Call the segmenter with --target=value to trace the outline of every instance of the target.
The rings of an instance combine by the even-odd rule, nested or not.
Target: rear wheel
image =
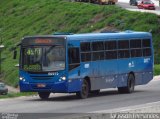
[[[38,92],[39,97],[42,99],[48,99],[50,94],[50,92]]]
[[[125,87],[119,87],[118,90],[119,93],[130,93],[134,92],[135,82],[135,78],[133,74],[129,74],[127,82],[127,86]]]
[[[89,91],[89,84],[87,80],[83,80],[83,82],[82,86],[81,91],[80,91],[75,94],[79,97],[78,98],[84,99],[88,97]]]

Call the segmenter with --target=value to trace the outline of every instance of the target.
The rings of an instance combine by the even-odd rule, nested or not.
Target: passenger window
[[[115,41],[108,41],[106,42],[105,43],[105,50],[113,50],[117,49],[117,42]]]
[[[143,47],[150,47],[151,45],[150,39],[143,39],[142,41]]]
[[[117,51],[106,51],[105,58],[106,59],[117,59]]]
[[[131,52],[131,57],[141,57],[142,55],[142,49],[132,49]]]
[[[130,56],[129,50],[119,50],[118,53],[118,58],[129,58]]]
[[[90,46],[90,42],[82,42],[80,46],[81,48],[81,52],[86,52],[91,50]]]
[[[144,49],[143,50],[143,54],[144,58],[146,56],[151,56],[152,52],[151,54],[151,48],[146,48]]]
[[[70,70],[79,66],[80,64],[79,50],[79,48],[69,48],[68,52],[69,64],[69,70]]]
[[[93,52],[93,60],[92,58],[93,61],[100,60],[104,60],[104,52]]]
[[[121,49],[128,49],[129,47],[129,40],[121,40],[119,41],[118,42],[118,48]]]
[[[92,42],[92,49],[93,51],[97,51],[104,50],[104,44],[101,40],[101,42]]]
[[[139,39],[140,40],[136,39],[138,40],[130,40],[130,48],[141,48],[141,40]]]
[[[81,60],[82,62],[86,62],[91,61],[91,53],[81,53]]]

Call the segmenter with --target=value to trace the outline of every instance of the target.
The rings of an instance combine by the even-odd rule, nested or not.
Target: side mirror
[[[17,51],[15,50],[14,49],[13,59],[16,59],[17,55]]]

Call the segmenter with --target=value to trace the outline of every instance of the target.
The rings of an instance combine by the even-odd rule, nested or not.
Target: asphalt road
[[[122,2],[118,2],[117,5],[125,9],[131,10],[134,11],[146,12],[150,12],[160,15],[160,7],[156,6],[156,10],[150,10],[138,9],[137,6],[130,6],[129,3]]]
[[[80,113],[93,112],[103,110],[109,110],[118,108],[131,106],[160,101],[160,80],[154,80],[149,83],[149,84],[141,86],[137,86],[134,93],[130,94],[118,94],[117,90],[115,89],[104,90],[97,96],[93,96],[92,94],[89,98],[85,99],[77,99],[76,95],[70,94],[55,94],[51,95],[49,100],[44,101],[40,100],[38,96],[23,97],[11,99],[1,99],[0,102],[0,112],[4,112],[4,113],[8,112],[17,113]]]

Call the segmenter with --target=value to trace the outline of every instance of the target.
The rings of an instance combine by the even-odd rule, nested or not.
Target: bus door
[[[81,85],[82,81],[80,78],[81,74],[80,67],[80,58],[79,47],[71,47],[69,48],[68,49],[68,65],[69,63],[68,68],[69,72],[68,73],[68,83],[69,81],[68,86],[68,91],[71,92],[79,91],[81,89]]]

